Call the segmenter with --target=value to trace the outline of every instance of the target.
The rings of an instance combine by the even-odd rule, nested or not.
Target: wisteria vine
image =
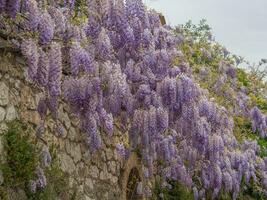
[[[36,133],[40,136],[44,133],[44,123],[49,109],[56,123],[55,128],[59,135],[63,134],[63,128],[58,119],[58,109],[59,97],[63,96],[73,112],[80,120],[80,129],[86,136],[86,143],[93,154],[102,147],[102,129],[109,137],[114,133],[113,119],[118,119],[127,130],[129,138],[130,147],[126,148],[123,144],[118,144],[117,149],[123,158],[127,157],[128,152],[139,149],[141,153],[144,176],[146,180],[157,174],[163,178],[163,185],[169,180],[178,180],[192,188],[196,199],[202,199],[207,195],[208,191],[212,191],[212,198],[216,198],[220,192],[225,191],[232,194],[232,198],[236,199],[240,190],[242,178],[245,177],[246,185],[253,181],[259,183],[265,192],[267,191],[267,158],[263,159],[258,156],[258,147],[255,142],[249,141],[239,144],[233,134],[234,123],[227,110],[207,98],[207,91],[202,89],[194,80],[189,66],[184,59],[184,55],[179,49],[179,44],[184,41],[182,35],[175,35],[170,27],[161,25],[158,13],[147,9],[141,0],[100,0],[87,0],[87,21],[80,23],[74,23],[75,9],[76,4],[75,0],[62,2],[56,1],[50,1],[44,7],[44,1],[15,1],[0,0],[0,13],[1,19],[11,19],[15,24],[0,23],[1,30],[15,29],[18,34],[24,33],[20,46],[21,52],[25,56],[28,66],[28,80],[42,89],[45,95],[40,101],[37,109],[40,115],[41,121]],[[267,117],[262,114],[258,108],[253,108],[251,115],[253,122],[253,131],[259,131],[260,137],[265,137],[267,129]],[[37,168],[38,181],[32,182],[31,187],[34,192],[37,186],[43,188],[46,183],[42,170]],[[149,195],[151,191],[143,184],[139,184],[138,191]],[[226,75],[232,78],[236,76],[234,68],[228,67],[225,71]],[[178,66],[174,66],[172,61],[177,58],[184,61]],[[223,78],[214,87],[218,90]],[[44,163],[50,162],[51,158],[46,156]],[[203,51],[207,58],[212,56]]]

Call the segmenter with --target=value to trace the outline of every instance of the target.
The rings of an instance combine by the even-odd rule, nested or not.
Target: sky
[[[206,19],[211,28],[216,41],[220,42],[224,46],[231,52],[237,55],[243,56],[247,60],[253,63],[258,61],[263,58],[267,58],[267,0],[188,0],[144,0],[148,7],[153,8],[161,13],[165,16],[167,23],[173,26],[180,24],[183,24],[189,20],[191,20],[196,24],[202,19]]]

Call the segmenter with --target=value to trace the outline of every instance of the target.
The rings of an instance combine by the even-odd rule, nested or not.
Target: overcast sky
[[[263,58],[267,58],[267,0],[192,0],[143,0],[148,6],[157,10],[163,13],[169,25],[174,25],[186,23],[190,18],[194,23],[198,23],[202,19],[207,19],[208,23],[212,28],[215,39],[230,50],[232,53],[243,56],[248,60],[252,62],[256,62]]]

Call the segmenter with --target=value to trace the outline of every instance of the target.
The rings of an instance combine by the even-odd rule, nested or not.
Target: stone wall
[[[129,173],[132,167],[137,166],[141,171],[137,156],[130,156],[130,162],[125,162],[118,156],[114,145],[121,140],[125,139],[125,135],[118,130],[115,131],[115,135],[111,137],[106,136],[103,132],[103,147],[100,151],[93,155],[90,154],[84,142],[83,134],[79,132],[78,125],[78,119],[71,115],[68,107],[62,100],[59,107],[59,118],[65,129],[63,137],[57,137],[53,130],[54,122],[49,115],[46,121],[46,131],[42,140],[37,140],[34,132],[32,137],[36,139],[40,147],[44,148],[52,145],[56,147],[61,169],[69,174],[69,187],[77,192],[77,196],[79,200],[115,200],[126,199],[126,190]],[[25,73],[26,69],[23,58],[17,54],[6,53],[0,52],[0,157],[2,163],[5,157],[2,141],[3,135],[7,128],[7,122],[17,119],[35,128],[38,124],[40,120],[36,110],[37,104],[43,93],[40,90],[25,80]],[[3,184],[4,179],[0,170],[0,185]],[[19,199],[24,198],[21,194]],[[68,200],[67,196],[64,200]]]

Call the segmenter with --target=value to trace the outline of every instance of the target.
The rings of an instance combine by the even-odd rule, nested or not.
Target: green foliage
[[[1,167],[4,177],[5,183],[4,181],[5,186],[10,187],[23,187],[27,185],[28,181],[34,178],[35,176],[34,172],[37,166],[37,162],[38,160],[36,156],[37,152],[32,144],[29,140],[29,131],[26,126],[18,122],[12,122],[9,126],[8,132],[4,135],[4,147],[7,153],[6,158],[6,162]]]
[[[76,0],[75,2],[74,11],[71,20],[72,23],[76,25],[80,25],[86,23],[88,20],[88,14],[92,14],[98,17],[101,17],[96,13],[89,13],[90,11],[87,6],[87,1],[85,0]]]
[[[257,89],[254,88],[264,88],[264,86],[263,82],[258,82],[260,81],[256,79],[256,77],[251,76],[249,73],[242,69],[237,69],[237,77],[239,86],[244,86],[248,89],[249,95],[251,99],[251,106],[258,106],[258,107],[263,113],[267,113],[267,99],[265,98],[264,97],[260,89],[257,93]]]
[[[249,119],[241,117],[235,117],[234,120],[234,134],[236,138],[239,142],[243,142],[244,139],[249,139],[247,138],[255,139],[257,138],[252,138],[257,136],[252,132],[251,123]]]
[[[185,43],[183,43],[181,47],[181,49],[185,56],[187,61],[188,61],[191,67],[194,66],[210,64],[212,63],[213,59],[210,59],[206,58],[202,51],[203,45],[204,44],[198,43],[191,44]]]
[[[246,184],[244,179],[243,177],[242,182],[241,192],[239,193],[238,200],[265,200],[266,198],[266,196],[263,191],[261,187],[260,187],[258,182],[254,182],[252,179],[249,184],[249,185]]]
[[[171,188],[162,188],[159,180],[156,180],[154,189],[153,194],[151,199],[154,200],[192,200],[194,199],[193,192],[185,186],[183,185],[177,181],[170,181],[169,183],[171,186]]]
[[[221,191],[219,194],[218,199],[223,200],[232,200],[232,197],[230,193],[226,193],[225,191]]]
[[[252,181],[250,181],[249,185],[245,184],[244,178],[243,177],[242,182],[241,190],[238,195],[237,200],[262,200],[266,199],[262,190],[257,184]],[[219,200],[232,200],[232,194],[230,193],[226,193],[225,191],[221,191],[218,197],[216,198]],[[211,198],[206,198],[209,199],[213,199]]]
[[[238,82],[239,82],[241,86],[249,87],[250,86],[250,82],[248,78],[247,74],[243,69],[239,69],[238,67],[237,72],[237,76]]]
[[[260,150],[259,154],[262,158],[263,157],[267,156],[267,139],[265,138],[260,138],[257,133],[253,133],[252,131],[251,122],[249,119],[241,117],[235,117],[234,120],[235,124],[234,129],[234,134],[238,141],[242,143],[245,140],[253,140],[257,141],[258,145],[260,146]]]
[[[261,96],[257,94],[250,93],[251,103],[253,105],[258,106],[259,110],[260,108],[262,112],[266,114],[267,114],[267,99],[265,99]]]
[[[168,182],[172,186],[171,189],[166,188],[162,188],[159,180],[156,180],[154,189],[153,194],[151,199],[154,200],[193,200],[194,198],[193,191],[176,181]],[[261,187],[252,181],[247,186],[243,178],[242,183],[242,187],[237,199],[240,200],[262,200],[266,199],[266,197],[263,192],[261,188]],[[233,195],[222,190],[216,199],[221,200],[231,200]],[[212,195],[213,191],[212,190],[208,190],[206,194],[206,199],[208,200],[212,199]]]
[[[181,27],[183,31],[183,35],[193,37],[194,40],[200,41],[204,41],[209,40],[209,39],[211,36],[211,27],[208,25],[206,20],[204,19],[202,19],[199,23],[198,25],[193,24],[191,20],[188,21],[185,25],[181,25]]]
[[[176,29],[176,34],[181,34],[185,37],[185,41],[182,45],[181,49],[190,64],[190,66],[201,65],[206,65],[206,64],[217,69],[218,67],[219,62],[224,59],[229,62],[232,63],[234,62],[233,58],[231,57],[224,58],[223,51],[221,51],[225,48],[218,43],[214,41],[213,40],[212,35],[211,28],[207,23],[206,19],[202,19],[199,23],[198,25],[194,25],[190,19],[185,25],[181,25],[180,27]],[[211,53],[211,58],[209,59],[205,57],[202,50],[206,50]]]
[[[267,139],[266,138],[262,139],[260,137],[257,141],[259,146],[261,147],[260,155],[263,159],[263,157],[267,157]]]

